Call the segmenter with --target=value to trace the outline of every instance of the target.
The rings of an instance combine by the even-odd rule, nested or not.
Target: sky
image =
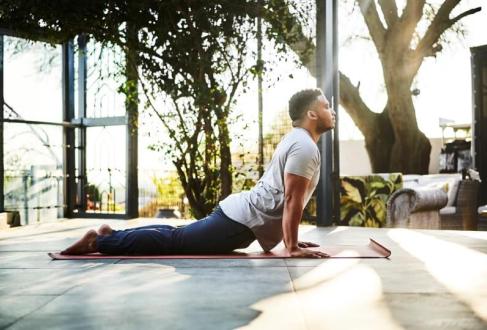
[[[487,44],[487,7],[483,11],[462,20],[467,33],[464,38],[454,38],[436,58],[427,59],[421,68],[414,85],[421,92],[414,100],[419,127],[429,137],[442,137],[438,122],[440,117],[453,120],[458,123],[470,123],[472,117],[471,92],[470,47]],[[5,100],[17,111],[34,120],[57,121],[61,113],[60,66],[55,66],[49,73],[37,74],[36,67],[39,63],[39,53],[22,55],[5,62]],[[373,48],[360,41],[353,44],[345,44],[347,36],[363,31],[363,22],[359,19],[348,19],[347,14],[350,9],[345,6],[340,8],[339,37],[341,46],[339,50],[339,68],[350,77],[355,84],[360,80],[362,94],[367,104],[373,109],[381,110],[386,101],[379,63]],[[287,106],[288,99],[295,92],[304,88],[315,87],[316,82],[304,68],[300,68],[290,62],[273,62],[273,70],[280,73],[280,80],[272,79],[272,83],[267,83],[264,89],[264,125],[266,131]],[[252,81],[250,92],[239,97],[234,114],[245,114],[232,129],[233,133],[243,132],[246,124],[256,129],[245,129],[245,139],[240,141],[247,150],[255,149],[258,139],[256,122],[257,116],[257,106],[256,81]],[[92,137],[92,141],[113,140],[104,147],[97,144],[92,158],[99,158],[94,167],[125,163],[124,153],[114,152],[114,146],[125,141],[123,130],[118,133],[99,130]],[[143,114],[141,120],[145,125],[141,127],[139,165],[140,169],[168,169],[167,162],[160,153],[147,150],[147,146],[153,142],[147,133],[156,131],[156,127],[149,124]],[[341,140],[361,140],[362,136],[344,110],[339,107],[339,131]],[[485,4],[482,0],[466,0],[457,11]],[[61,129],[48,134],[55,145],[61,145]],[[114,107],[123,103],[116,100],[97,100]],[[268,46],[263,57],[272,58],[276,55]],[[6,139],[13,139],[13,135],[6,131]],[[15,146],[26,144],[17,138]],[[242,148],[234,142],[233,149]],[[61,156],[59,147],[56,152]]]

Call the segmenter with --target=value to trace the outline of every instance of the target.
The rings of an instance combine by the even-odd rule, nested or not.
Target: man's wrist
[[[292,252],[296,251],[300,249],[297,243],[296,244],[289,246],[287,246],[287,250],[290,252]]]

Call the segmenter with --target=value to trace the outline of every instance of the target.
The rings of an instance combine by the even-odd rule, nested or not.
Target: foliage
[[[169,148],[160,148],[173,160],[188,199],[196,217],[203,217],[212,210],[218,200],[231,193],[232,181],[232,174],[228,117],[239,88],[242,83],[256,66],[255,61],[249,62],[247,44],[252,33],[252,25],[249,17],[228,15],[224,8],[209,6],[199,3],[181,9],[173,19],[175,24],[165,26],[163,32],[158,32],[156,39],[153,34],[142,32],[138,48],[140,56],[140,70],[144,79],[151,83],[142,84],[147,101],[146,106],[154,111],[163,124],[170,138]],[[161,95],[167,96],[163,101],[164,107],[158,107],[154,104]]]
[[[156,188],[156,197],[159,202],[165,206],[174,206],[179,204],[182,200],[182,196],[184,196],[184,191],[178,178],[177,173],[170,173],[163,177],[153,177],[152,180]]]
[[[138,98],[136,84],[138,74],[142,87],[145,108],[150,109],[161,122],[173,142],[154,145],[153,149],[159,150],[167,154],[175,165],[181,182],[195,216],[201,217],[209,213],[218,201],[231,193],[233,169],[229,145],[230,141],[228,122],[229,113],[239,93],[246,90],[245,81],[250,75],[255,75],[266,70],[264,63],[256,63],[249,47],[251,38],[255,35],[254,18],[259,15],[272,24],[264,31],[267,38],[275,41],[276,48],[284,54],[287,46],[282,38],[286,31],[294,31],[294,26],[300,26],[299,11],[289,12],[289,2],[282,0],[270,0],[259,3],[253,0],[239,1],[222,0],[196,1],[141,1],[115,0],[107,2],[93,1],[76,2],[64,0],[51,1],[31,0],[18,1],[6,0],[0,4],[0,27],[15,31],[18,36],[55,43],[65,41],[82,33],[108,47],[121,47],[125,52],[127,60],[124,67],[119,67],[119,74],[127,77],[127,81],[120,90],[127,95],[127,108],[133,110]],[[137,117],[129,110],[130,121],[135,122]],[[294,33],[288,38],[297,41],[298,33]]]
[[[355,176],[350,176],[342,177],[340,181],[340,191],[341,195],[340,202],[340,221],[342,225],[370,227],[382,227],[386,221],[386,204],[387,200],[392,193],[402,187],[402,175],[398,173],[389,174],[387,179],[377,175],[372,175],[363,177]]]
[[[87,184],[85,188],[85,189],[87,195],[87,199],[93,201],[93,202],[97,202],[101,201],[101,194],[99,189],[97,185],[93,184]]]
[[[287,108],[283,108],[277,112],[273,119],[272,124],[269,131],[265,134],[263,138],[264,150],[264,157],[265,161],[270,161],[274,151],[278,144],[287,133],[291,131],[292,127],[292,123],[289,118]]]

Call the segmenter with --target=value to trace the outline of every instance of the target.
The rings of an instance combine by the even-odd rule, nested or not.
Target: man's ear
[[[313,111],[309,110],[308,112],[307,110],[307,115],[309,119],[314,120],[316,120],[318,118],[317,114]]]

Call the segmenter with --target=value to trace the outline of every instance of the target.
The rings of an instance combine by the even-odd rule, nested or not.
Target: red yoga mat
[[[247,253],[235,252],[228,254],[221,254],[181,255],[104,255],[99,253],[95,253],[82,255],[62,255],[59,253],[47,253],[53,260],[80,260],[103,259],[260,259],[283,258],[291,258],[286,249],[279,249],[268,252],[255,252]],[[322,246],[310,249],[317,251],[321,251],[327,254],[332,258],[387,258],[391,255],[391,251],[371,238],[368,245],[338,245]]]

